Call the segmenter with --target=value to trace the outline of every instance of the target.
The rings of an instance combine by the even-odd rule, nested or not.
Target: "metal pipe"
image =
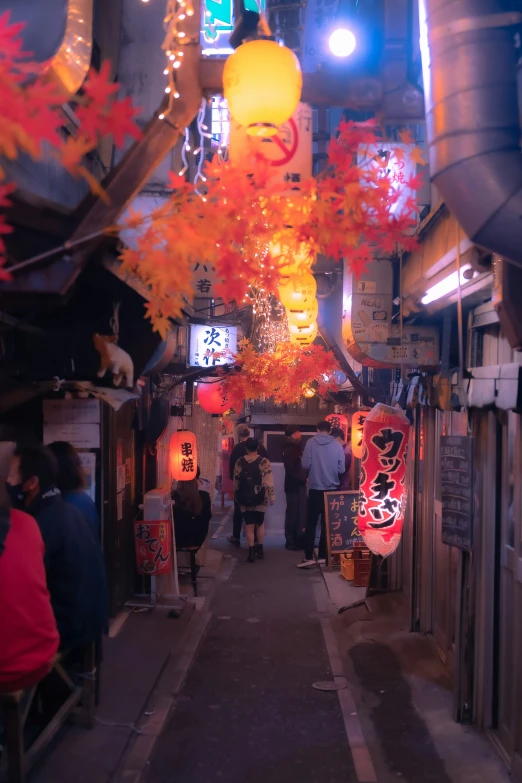
[[[426,123],[431,179],[469,238],[475,243],[514,261],[522,261],[520,233],[522,226],[522,162],[517,94],[514,25],[522,23],[522,14],[509,12],[507,0],[419,0],[422,59],[425,91]]]

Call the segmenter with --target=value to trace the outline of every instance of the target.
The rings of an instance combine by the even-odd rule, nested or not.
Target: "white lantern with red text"
[[[171,478],[180,481],[189,481],[196,478],[198,462],[197,443],[195,434],[187,430],[179,430],[171,435],[169,445],[169,462]]]
[[[361,467],[358,527],[365,543],[374,554],[387,557],[395,551],[400,542],[406,505],[406,464],[410,424],[403,411],[379,403],[369,413],[364,424],[363,439],[363,452]]]
[[[351,437],[352,447],[352,453],[354,458],[361,459],[363,451],[363,430],[365,421],[370,411],[368,410],[360,410],[353,414],[352,419]]]

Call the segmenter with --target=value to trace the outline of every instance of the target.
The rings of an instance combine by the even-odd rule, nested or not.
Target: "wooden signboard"
[[[442,536],[442,542],[469,552],[472,548],[473,528],[473,438],[469,436],[442,436],[440,449],[441,461]]]
[[[330,567],[332,555],[346,553],[352,551],[356,542],[363,542],[357,526],[359,503],[359,491],[334,491],[325,493],[324,498],[325,529]]]

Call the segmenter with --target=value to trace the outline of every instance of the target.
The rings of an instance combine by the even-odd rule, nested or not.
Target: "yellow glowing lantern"
[[[271,256],[274,260],[282,277],[287,277],[300,274],[310,269],[315,260],[315,254],[310,246],[302,241],[296,249],[283,242],[275,242],[269,248]]]
[[[313,323],[305,327],[299,327],[289,324],[289,334],[291,343],[304,346],[309,345],[315,340],[318,332],[317,322],[314,321]]]
[[[304,309],[298,309],[294,307],[290,308],[286,308],[286,314],[289,325],[299,327],[311,325],[315,321],[317,320],[318,312],[318,304],[317,299],[314,298]]]
[[[265,39],[259,39],[242,44],[226,61],[223,74],[224,97],[226,98],[231,116],[252,136],[265,137],[275,135],[279,126],[288,121],[295,111],[300,100],[302,84],[302,76],[298,59],[291,50],[273,41]]]
[[[293,275],[288,278],[282,278],[278,290],[280,300],[285,307],[290,310],[305,309],[312,304],[316,296],[317,288],[317,284],[313,275],[309,272],[305,272],[298,275]]]

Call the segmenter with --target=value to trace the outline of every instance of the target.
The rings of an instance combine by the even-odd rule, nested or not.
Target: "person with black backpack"
[[[263,559],[264,555],[263,543],[264,539],[264,517],[267,505],[273,505],[275,500],[273,476],[271,464],[268,458],[258,455],[259,441],[254,438],[249,438],[246,442],[247,453],[237,460],[234,471],[234,482],[235,498],[240,508],[246,527],[246,535],[249,548],[248,562],[252,563],[256,559]],[[254,542],[254,535],[257,530],[257,546]]]

